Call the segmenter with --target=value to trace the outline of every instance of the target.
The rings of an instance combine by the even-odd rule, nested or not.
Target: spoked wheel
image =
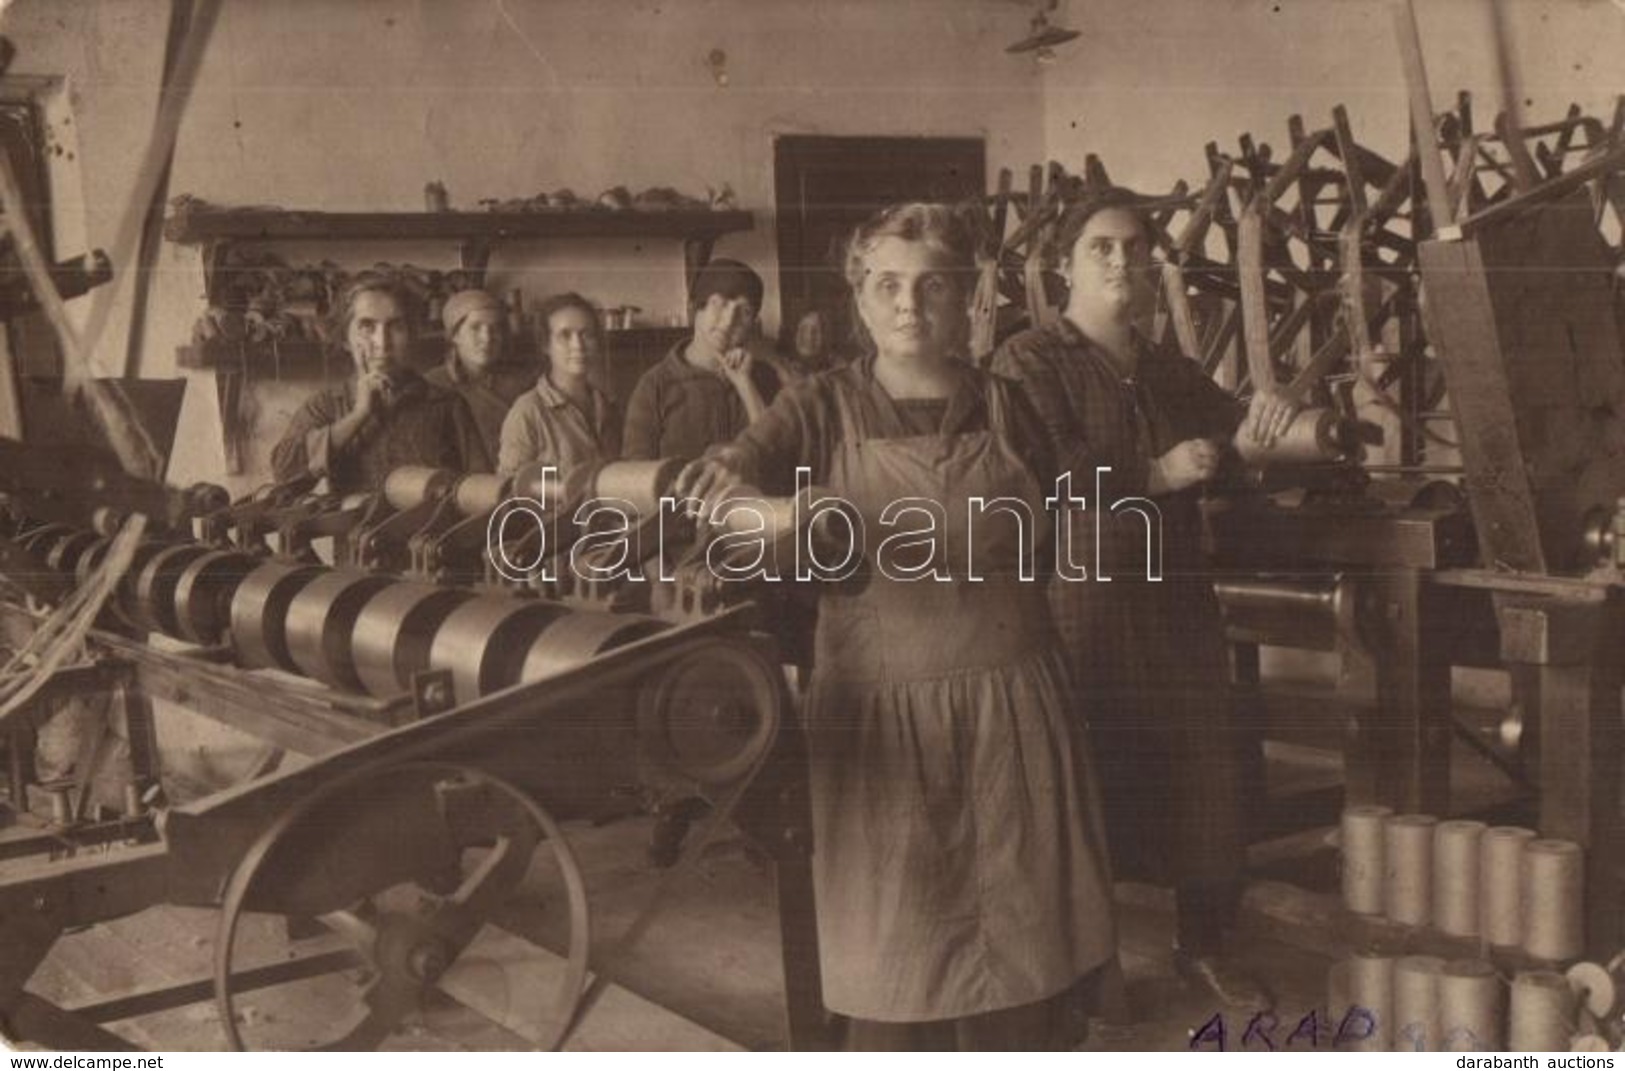
[[[536,1027],[527,1033],[544,1049],[556,1048],[566,1034],[587,976],[590,933],[585,881],[564,833],[551,815],[518,789],[475,768],[424,762],[394,766],[340,779],[302,801],[268,827],[234,871],[225,893],[216,941],[214,982],[218,1012],[232,1049],[306,1049],[353,1051],[377,1049],[431,998],[495,910],[517,893],[534,891],[569,910],[569,954],[555,985],[535,1010],[513,1009]],[[287,954],[278,922],[318,920],[330,931],[320,952],[295,959]],[[238,993],[274,984],[273,1013],[238,1018]]]

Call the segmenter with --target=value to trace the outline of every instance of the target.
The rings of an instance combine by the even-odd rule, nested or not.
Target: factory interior
[[[752,1051],[973,1048],[1108,1051],[1625,1051],[1625,3],[1601,0],[5,0],[0,29],[0,1036],[35,1050]],[[893,577],[872,541],[830,568],[832,540],[888,525],[881,492],[936,496],[958,573],[933,537],[915,576]],[[1025,577],[977,520],[1054,494],[1008,526],[1042,567]],[[728,493],[762,505],[754,526],[715,504]]]

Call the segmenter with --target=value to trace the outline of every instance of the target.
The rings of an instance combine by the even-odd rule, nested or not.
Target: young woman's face
[[[1125,208],[1107,208],[1089,218],[1062,267],[1070,284],[1071,301],[1113,308],[1131,309],[1148,294],[1151,252],[1143,224],[1135,213]]]
[[[599,346],[597,329],[592,316],[577,306],[567,306],[551,314],[548,321],[548,354],[553,367],[560,374],[572,378],[583,377],[590,373],[598,355]]]
[[[889,236],[874,241],[863,258],[864,274],[857,295],[858,312],[881,356],[908,358],[947,356],[964,337],[969,326],[965,295],[954,273],[952,261],[944,251],[926,242]]]

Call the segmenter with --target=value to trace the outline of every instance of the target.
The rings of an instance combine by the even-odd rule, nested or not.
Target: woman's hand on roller
[[[731,489],[747,482],[736,459],[724,451],[718,451],[690,462],[679,473],[673,488],[677,499],[694,499],[704,503],[714,502]]]
[[[1272,445],[1288,429],[1302,407],[1296,400],[1273,389],[1256,392],[1251,401],[1245,424],[1247,435],[1256,443],[1265,447]]]

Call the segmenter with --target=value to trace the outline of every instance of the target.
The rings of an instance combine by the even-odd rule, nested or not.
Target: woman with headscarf
[[[489,458],[497,458],[502,425],[514,401],[535,385],[535,369],[509,363],[510,341],[506,309],[496,297],[482,289],[466,289],[453,294],[442,307],[442,321],[448,342],[446,362],[424,374],[429,385],[461,395],[478,425]]]

